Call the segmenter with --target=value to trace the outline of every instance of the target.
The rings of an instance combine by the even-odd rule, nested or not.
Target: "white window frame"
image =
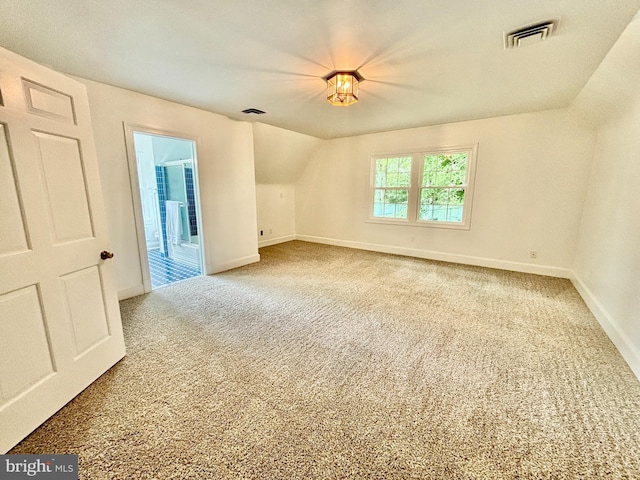
[[[385,224],[443,228],[469,230],[473,203],[478,144],[473,145],[455,146],[423,149],[413,152],[404,152],[393,154],[377,154],[371,156],[370,167],[370,181],[369,198],[367,204],[369,210],[367,222]],[[466,184],[459,186],[465,189],[465,193],[462,222],[452,222],[428,220],[422,220],[418,218],[420,206],[420,193],[422,188],[422,183],[424,164],[424,156],[431,155],[444,155],[454,153],[467,153],[467,169]],[[407,219],[373,217],[376,171],[376,160],[382,158],[403,157],[412,157],[411,184],[409,188]]]

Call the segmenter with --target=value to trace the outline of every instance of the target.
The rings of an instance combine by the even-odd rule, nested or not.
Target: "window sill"
[[[390,225],[434,228],[440,228],[458,230],[470,230],[470,225],[461,223],[445,222],[412,221],[403,219],[379,218],[371,217],[364,222],[366,223]]]

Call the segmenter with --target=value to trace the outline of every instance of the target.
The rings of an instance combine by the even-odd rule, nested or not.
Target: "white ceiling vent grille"
[[[525,27],[509,32],[505,32],[505,49],[509,49],[527,45],[545,40],[547,38],[553,33],[557,26],[557,22],[553,21],[544,21],[546,22],[539,23]]]

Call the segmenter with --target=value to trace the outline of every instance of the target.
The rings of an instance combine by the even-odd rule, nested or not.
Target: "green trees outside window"
[[[444,155],[424,155],[423,162],[422,185],[420,191],[420,201],[419,220],[432,221],[461,222],[463,217],[466,177],[467,179],[467,153],[455,153]]]

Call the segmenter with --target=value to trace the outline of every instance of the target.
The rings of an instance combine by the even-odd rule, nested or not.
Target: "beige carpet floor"
[[[513,479],[640,479],[640,385],[568,280],[422,260],[299,242],[291,242],[261,249],[262,262],[225,273],[186,281],[121,303],[128,356],[9,453],[80,453],[80,479]]]

